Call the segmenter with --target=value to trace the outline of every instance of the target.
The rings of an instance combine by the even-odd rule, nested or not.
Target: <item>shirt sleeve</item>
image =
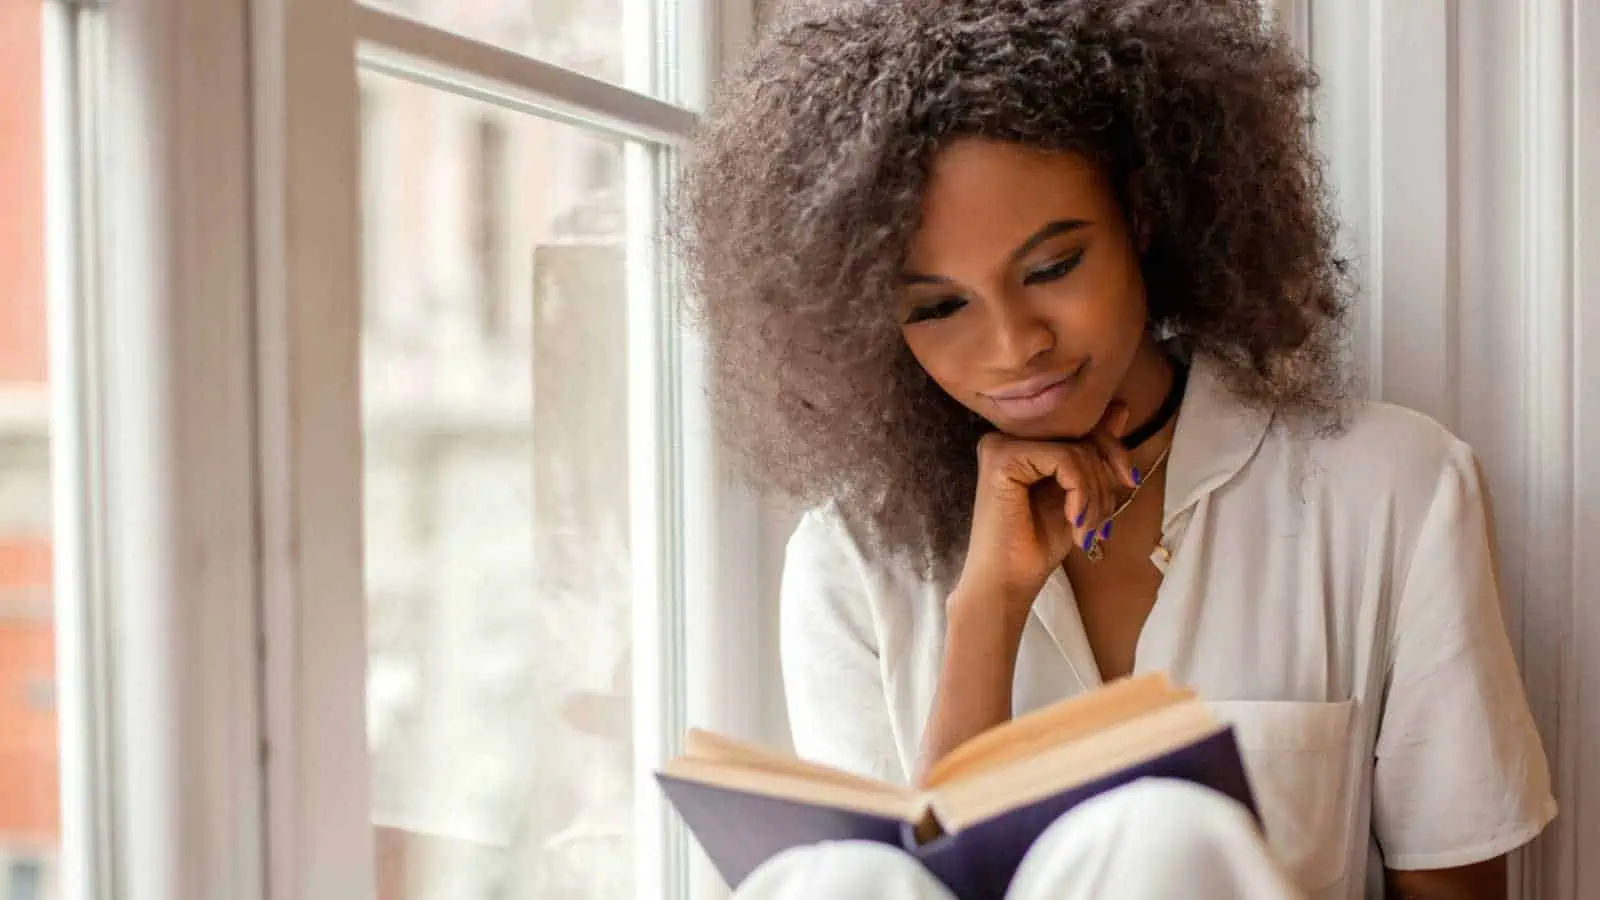
[[[906,778],[891,724],[868,585],[857,548],[835,512],[824,510],[807,513],[789,541],[781,588],[781,660],[790,725],[796,752],[802,757],[870,777],[903,784]]]
[[[1494,858],[1533,839],[1556,814],[1547,764],[1503,621],[1489,540],[1488,523],[1475,457],[1465,445],[1456,440],[1441,472],[1395,601],[1389,676],[1375,752],[1373,799],[1374,828],[1388,868],[1399,870],[1449,868]]]

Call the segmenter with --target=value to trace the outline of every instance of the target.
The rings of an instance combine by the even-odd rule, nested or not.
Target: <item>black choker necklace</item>
[[[1147,420],[1138,427],[1124,435],[1120,440],[1126,449],[1133,450],[1158,433],[1169,424],[1181,405],[1185,391],[1188,373],[1187,367],[1175,364],[1172,383],[1167,394],[1158,410]]]

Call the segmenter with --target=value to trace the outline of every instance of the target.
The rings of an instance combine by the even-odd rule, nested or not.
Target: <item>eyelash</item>
[[[1034,270],[1025,276],[1023,282],[1025,286],[1031,286],[1051,282],[1064,277],[1077,267],[1083,256],[1083,251],[1079,250],[1064,258],[1047,266]]]
[[[935,302],[919,306],[911,310],[905,321],[907,325],[925,321],[946,318],[958,311],[966,305],[966,301],[956,297],[946,297]]]
[[[952,296],[914,308],[905,319],[906,326],[926,321],[948,318],[966,305],[966,300]],[[1049,265],[1028,273],[1023,280],[1024,286],[1034,286],[1059,280],[1075,269],[1082,259],[1084,251],[1080,250],[1071,255]]]

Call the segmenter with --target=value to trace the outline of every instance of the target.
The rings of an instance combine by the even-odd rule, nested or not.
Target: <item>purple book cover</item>
[[[961,900],[1000,900],[1027,851],[1038,835],[1068,810],[1094,796],[1142,777],[1174,778],[1198,783],[1234,798],[1256,813],[1256,807],[1231,728],[1143,763],[1000,814],[919,847],[910,840],[910,825],[900,820],[755,794],[657,775],[664,791],[730,887],[736,887],[767,859],[791,847],[831,840],[868,840],[900,847],[913,854]]]

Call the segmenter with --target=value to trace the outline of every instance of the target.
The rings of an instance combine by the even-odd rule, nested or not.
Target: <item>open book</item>
[[[1123,679],[995,727],[959,746],[933,767],[920,790],[869,779],[699,730],[688,732],[684,754],[670,761],[656,777],[729,886],[736,886],[766,859],[790,847],[827,840],[862,839],[897,845],[915,856],[962,900],[1002,897],[1029,846],[1045,828],[1074,805],[1119,785],[1146,776],[1184,779],[1210,787],[1257,811],[1233,735],[1190,690],[1175,687],[1160,673]]]

